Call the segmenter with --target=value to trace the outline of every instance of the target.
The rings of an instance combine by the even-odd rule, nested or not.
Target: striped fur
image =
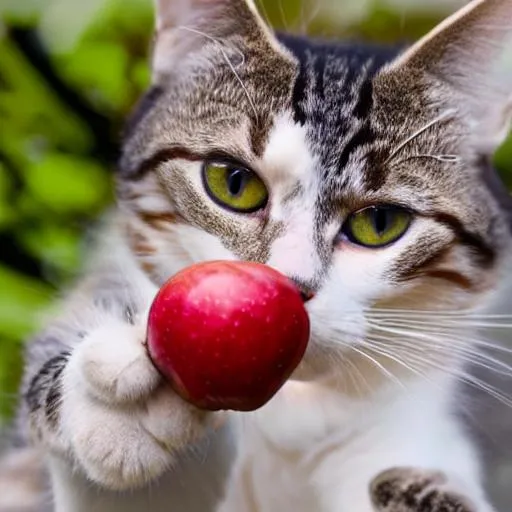
[[[466,372],[465,352],[454,353],[447,338],[432,339],[429,323],[447,312],[487,312],[507,273],[511,242],[510,200],[489,164],[490,155],[507,131],[512,78],[497,68],[512,36],[512,28],[499,24],[512,18],[512,6],[508,0],[476,0],[408,49],[320,41],[270,32],[250,0],[157,0],[157,18],[153,57],[153,83],[127,123],[117,179],[117,205],[97,240],[98,253],[62,306],[62,311],[28,347],[23,393],[18,419],[24,441],[42,448],[52,475],[56,512],[156,510],[239,512],[280,510],[350,512],[397,512],[434,512],[444,506],[464,512],[493,512],[483,487],[477,451],[457,416],[458,372]],[[307,304],[313,330],[306,357],[294,376],[275,399],[257,413],[244,416],[205,414],[177,398],[149,361],[144,344],[148,308],[160,284],[191,263],[212,259],[238,259],[265,262],[289,276],[312,298]],[[244,215],[219,206],[204,189],[203,162],[222,159],[256,172],[268,189],[269,199],[261,209]],[[343,226],[358,209],[382,204],[399,206],[411,212],[412,220],[403,237],[375,250],[352,242]],[[377,320],[380,312],[431,315],[407,334],[389,334],[370,358],[365,348],[387,328]],[[432,363],[423,374],[414,371],[416,354],[390,357],[403,343],[416,344]],[[456,339],[469,339],[464,350],[471,350],[472,329],[459,325]]]

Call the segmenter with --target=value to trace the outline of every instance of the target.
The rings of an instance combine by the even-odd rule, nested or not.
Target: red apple
[[[159,291],[150,309],[147,338],[148,352],[154,364],[182,398],[202,409],[211,410],[229,409],[243,411],[255,410],[262,406],[276,394],[302,359],[309,339],[309,319],[299,290],[287,277],[266,265],[249,262],[213,261],[191,266],[173,276]]]

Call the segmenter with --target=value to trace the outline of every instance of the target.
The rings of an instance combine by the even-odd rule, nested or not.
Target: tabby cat
[[[19,422],[25,439],[48,470],[52,487],[36,510],[76,511],[279,512],[490,512],[494,509],[486,489],[480,451],[462,412],[467,407],[460,381],[479,382],[470,372],[470,363],[496,360],[485,353],[475,329],[490,318],[506,278],[512,243],[509,201],[490,164],[490,156],[508,133],[512,84],[512,0],[473,0],[407,50],[341,43],[273,33],[250,0],[157,0],[151,86],[127,124],[117,176],[117,207],[106,220],[89,266],[56,315],[28,347]],[[291,277],[312,299],[307,304],[313,328],[307,355],[292,379],[267,406],[254,413],[205,413],[178,399],[149,361],[144,346],[147,310],[159,286],[174,273],[191,263],[211,259],[238,259],[265,262]]]

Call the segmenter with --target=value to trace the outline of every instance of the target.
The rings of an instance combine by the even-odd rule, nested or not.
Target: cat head
[[[374,332],[379,319],[395,312],[453,312],[482,306],[501,278],[510,241],[506,194],[494,177],[489,158],[508,130],[512,81],[512,3],[507,0],[484,0],[470,3],[406,51],[331,43],[272,33],[250,0],[158,0],[152,63],[152,84],[128,124],[119,173],[119,204],[128,241],[144,269],[158,284],[189,263],[211,259],[241,259],[265,262],[294,279],[306,291],[315,295],[308,305],[313,328],[312,359],[320,359],[321,348],[356,349],[371,334],[376,342],[392,333]]]

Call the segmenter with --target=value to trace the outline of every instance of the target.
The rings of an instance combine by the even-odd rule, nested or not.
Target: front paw
[[[479,508],[468,499],[453,490],[447,478],[443,473],[411,468],[394,468],[379,474],[372,482],[370,490],[373,506],[377,512],[488,512],[491,508]]]
[[[177,454],[200,438],[211,424],[212,414],[198,410],[180,399],[160,376],[147,355],[144,344],[144,328],[120,323],[100,328],[87,337],[73,353],[63,373],[63,399],[61,409],[61,433],[74,460],[87,477],[105,487],[116,490],[139,487],[162,474],[171,466]]]

